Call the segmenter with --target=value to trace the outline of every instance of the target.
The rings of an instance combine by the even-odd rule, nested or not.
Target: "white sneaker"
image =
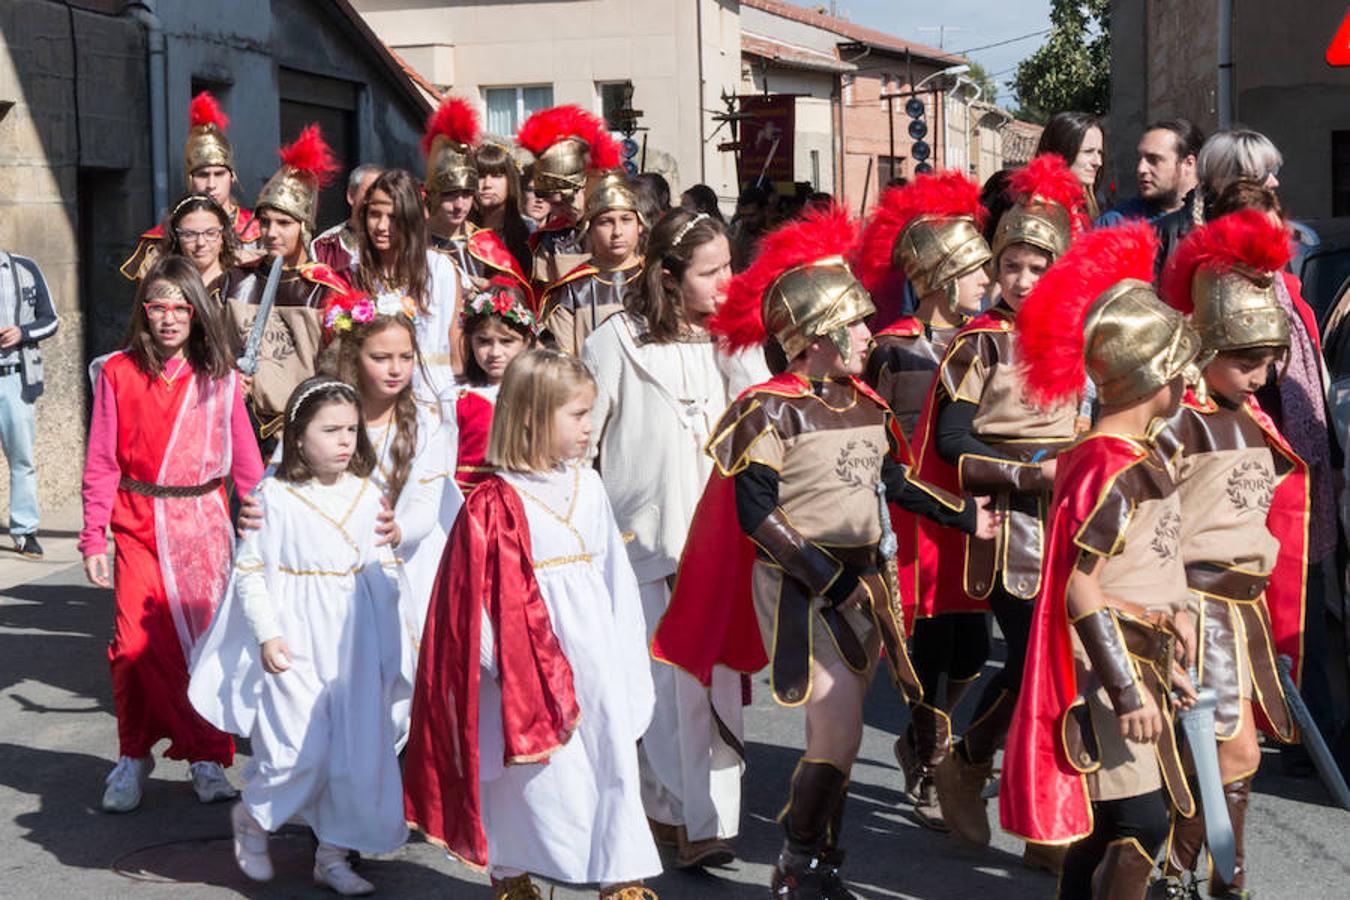
[[[313,875],[314,883],[321,886],[325,885],[341,895],[348,896],[360,896],[373,894],[374,886],[353,871],[348,861],[346,850],[332,845],[321,843],[316,851]]]
[[[268,850],[268,833],[252,816],[242,802],[234,804],[231,813],[231,820],[233,835],[233,849],[236,862],[241,872],[254,881],[270,881],[274,873]]]
[[[142,798],[143,788],[154,766],[153,757],[137,758],[122,756],[106,780],[107,787],[102,800],[102,807],[105,811],[118,813],[132,811],[138,807]]]
[[[198,761],[190,764],[190,771],[193,787],[201,803],[212,803],[236,798],[239,794],[227,778],[220,764],[209,761]]]

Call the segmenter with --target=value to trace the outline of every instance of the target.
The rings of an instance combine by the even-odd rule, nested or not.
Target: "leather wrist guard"
[[[964,455],[959,460],[958,469],[961,487],[964,491],[976,495],[994,494],[1010,492],[1047,492],[1053,489],[1053,480],[1045,477],[1041,464],[969,455]]]
[[[1142,689],[1136,678],[1134,669],[1113,611],[1104,606],[1076,620],[1073,624],[1090,661],[1097,680],[1105,688],[1117,716],[1137,711],[1144,706]]]
[[[844,566],[818,546],[801,535],[787,520],[780,508],[775,508],[749,536],[784,572],[804,585],[815,595],[825,595],[844,572]]]

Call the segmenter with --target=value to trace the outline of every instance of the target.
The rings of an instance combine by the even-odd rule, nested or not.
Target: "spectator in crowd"
[[[30,559],[42,559],[43,551],[37,539],[39,512],[34,451],[36,426],[35,405],[44,388],[42,363],[39,342],[55,334],[59,323],[44,276],[31,259],[0,250],[0,439],[10,472],[9,497],[9,532],[19,554]]]
[[[1138,161],[1135,172],[1139,195],[1117,205],[1101,215],[1096,225],[1115,225],[1127,219],[1144,218],[1153,223],[1170,213],[1192,206],[1198,182],[1196,172],[1197,158],[1204,141],[1203,132],[1189,120],[1179,118],[1157,121],[1147,126],[1137,147]]]
[[[648,223],[654,223],[671,208],[672,193],[669,183],[665,177],[656,172],[642,172],[632,177],[632,181],[638,193],[639,202],[643,207],[642,211]]]
[[[706,184],[697,184],[682,192],[680,206],[686,211],[705,214],[725,227],[726,221],[722,214],[716,192]]]
[[[1086,195],[1088,216],[1095,220],[1100,212],[1099,197],[1100,183],[1104,166],[1104,135],[1099,119],[1087,113],[1067,111],[1053,115],[1043,130],[1034,155],[1052,152],[1062,157],[1083,186]]]
[[[207,194],[187,194],[172,209],[158,249],[158,256],[180,255],[188,259],[197,270],[210,296],[219,301],[225,272],[233,266],[246,263],[257,257],[261,251],[243,249],[225,209]]]
[[[348,219],[327,229],[314,239],[311,246],[311,255],[315,261],[322,263],[339,272],[346,272],[359,262],[359,255],[357,235],[361,224],[359,211],[367,191],[384,170],[379,166],[367,163],[358,166],[350,173],[345,197],[351,211]]]
[[[742,190],[737,203],[737,207],[730,226],[730,234],[733,259],[732,266],[734,272],[740,272],[749,266],[757,252],[759,241],[769,228],[770,193],[757,185],[751,185]]]

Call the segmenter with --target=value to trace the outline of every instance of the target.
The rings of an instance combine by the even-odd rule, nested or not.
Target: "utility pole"
[[[936,26],[922,26],[915,29],[921,33],[926,32],[937,32],[939,35],[938,48],[945,50],[945,35],[947,31],[957,32],[962,31],[970,31],[971,29],[963,27],[944,25]]]

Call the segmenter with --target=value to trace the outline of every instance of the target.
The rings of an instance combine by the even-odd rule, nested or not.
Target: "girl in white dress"
[[[505,373],[490,437],[488,459],[501,470],[474,489],[452,531],[425,629],[405,766],[407,818],[470,865],[490,866],[496,898],[538,898],[529,873],[560,882],[598,884],[605,898],[655,898],[640,882],[662,869],[642,808],[636,746],[650,719],[653,695],[639,590],[599,476],[583,462],[590,440],[594,382],[581,362],[555,351],[531,350],[519,355]]]
[[[420,315],[410,301],[394,302],[388,297],[372,299],[362,292],[352,292],[336,298],[325,314],[325,336],[330,342],[321,361],[321,369],[356,388],[376,462],[370,478],[394,514],[383,532],[388,538],[402,569],[400,608],[403,625],[405,678],[411,684],[431,591],[447,536],[464,499],[451,476],[455,458],[454,423],[443,420],[439,405],[417,402],[411,382],[419,361],[416,327]],[[400,747],[407,732],[410,702],[399,702],[394,712]]]
[[[586,341],[581,356],[596,378],[598,393],[593,414],[599,470],[621,530],[634,536],[626,548],[638,579],[648,630],[653,632],[669,605],[673,583],[693,517],[714,464],[703,448],[728,405],[746,389],[771,377],[759,348],[728,355],[715,344],[704,323],[720,308],[730,276],[731,255],[724,227],[706,214],[675,210],[661,218],[652,231],[644,269],[629,297],[627,310],[606,320]],[[723,666],[715,667],[709,687],[678,667],[651,661],[657,708],[640,748],[644,803],[656,840],[674,847],[677,867],[724,865],[734,858],[727,840],[738,834],[744,756],[741,675]]]
[[[485,462],[489,434],[499,387],[507,367],[519,354],[537,344],[540,328],[523,291],[513,279],[497,276],[490,280],[485,290],[466,302],[461,325],[463,346],[464,372],[451,403],[445,404],[455,420],[458,444],[455,479],[461,491],[466,495],[493,471]]]
[[[361,419],[355,390],[336,379],[318,375],[299,384],[289,401],[281,464],[258,488],[265,511],[261,529],[247,533],[236,555],[231,587],[195,658],[188,696],[203,717],[223,730],[250,737],[253,753],[241,802],[231,810],[236,862],[247,877],[264,882],[274,875],[267,847],[267,835],[294,817],[308,824],[318,840],[313,879],[345,895],[369,894],[374,887],[352,871],[346,859],[349,849],[375,854],[392,851],[406,840],[391,704],[408,690],[400,675],[401,642],[394,560],[387,547],[376,546],[375,522],[383,506],[379,489],[368,479],[376,460]]]
[[[360,261],[350,273],[350,283],[376,298],[388,297],[386,302],[410,299],[418,311],[417,340],[426,365],[415,374],[414,382],[419,398],[432,403],[452,388],[463,363],[459,356],[458,319],[462,298],[460,272],[449,254],[428,247],[424,210],[420,185],[410,173],[398,169],[385,172],[372,183],[363,200],[363,227],[359,233]]]

